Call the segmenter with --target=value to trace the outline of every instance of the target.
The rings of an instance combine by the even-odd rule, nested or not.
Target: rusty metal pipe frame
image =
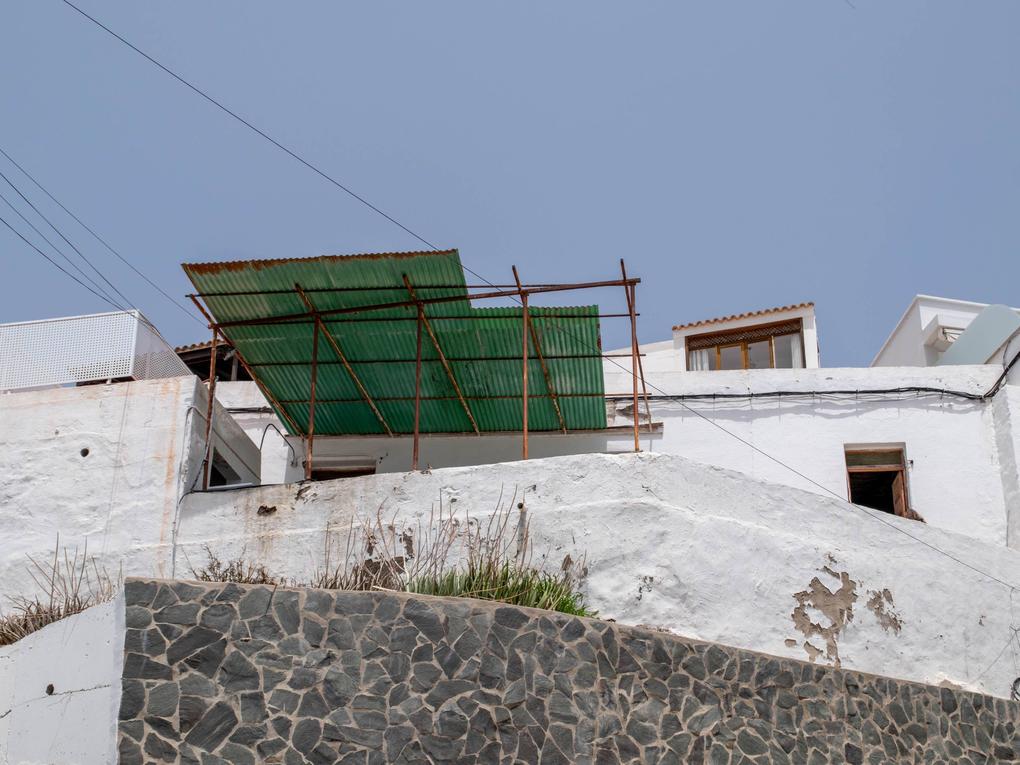
[[[412,459],[412,471],[418,471],[420,432],[421,375],[421,360],[423,309],[419,304],[418,309],[418,320],[416,337],[417,359],[415,374],[415,386]]]
[[[543,355],[534,323],[529,314],[527,325],[529,332],[543,375],[561,430],[566,434],[567,428],[548,369],[545,356]],[[515,264],[512,270],[519,289],[523,289]],[[528,307],[524,304],[523,311],[530,314]]]
[[[408,307],[413,307],[451,302],[468,302],[475,300],[520,296],[520,290],[499,290],[491,292],[471,295],[446,296],[430,298],[423,298],[418,301],[402,301],[364,306],[358,306],[288,315],[222,322],[217,325],[220,329],[225,327],[265,325],[299,319],[314,319],[317,315],[321,321],[323,317]],[[553,287],[540,287],[527,291],[527,294],[547,293],[591,289],[603,287],[616,287],[640,283],[640,279],[629,279],[551,286]]]
[[[633,358],[631,353],[624,354],[557,354],[545,356],[546,360],[599,359],[604,358]],[[491,356],[487,357],[446,357],[447,361],[453,363],[486,362],[497,361],[517,361],[519,356]],[[416,364],[416,359],[349,359],[349,363],[353,365],[366,364]],[[250,363],[253,367],[308,366],[309,361],[269,361]],[[422,364],[441,363],[439,358],[432,359],[422,358]],[[319,360],[321,365],[332,365],[343,364],[339,361]]]
[[[545,314],[533,315],[533,320],[544,321],[564,319],[568,320],[589,319],[608,319],[629,318],[629,313],[610,313],[582,314]],[[331,325],[355,323],[417,322],[416,316],[396,316],[387,318],[383,317],[334,318],[325,320],[326,324]],[[492,316],[462,315],[433,315],[428,318],[433,322],[444,321],[492,321]],[[313,323],[315,319],[309,315],[304,318],[273,322],[280,325],[297,325]],[[537,309],[542,311],[542,306]],[[537,310],[533,306],[532,311]]]
[[[317,322],[313,329],[313,356],[311,370],[308,435],[306,443],[305,480],[311,480],[313,472],[315,426],[316,393],[317,381],[319,336],[321,322]]]
[[[382,286],[360,286],[336,287],[305,288],[305,293],[339,293],[352,292],[395,291],[403,292],[404,288],[394,285]],[[205,297],[227,297],[284,294],[290,294],[292,290],[282,288],[273,290],[249,290],[225,291],[202,293],[190,293],[188,297],[198,296]],[[416,285],[419,290],[434,290],[438,289],[459,290],[463,289],[472,290],[511,289],[516,292],[517,284],[451,285],[444,285]],[[541,283],[523,285],[523,289],[532,290],[542,288],[561,287],[568,283]]]
[[[528,384],[528,352],[529,330],[529,293],[522,289],[515,265],[512,268],[517,286],[522,309],[522,427],[522,459],[526,461],[529,457],[528,428],[528,407],[529,403]]]
[[[643,364],[642,359],[646,354],[638,352],[637,356],[638,362],[638,370],[642,387],[649,429],[648,430],[649,434],[653,432],[652,423],[652,416],[650,408],[649,397],[646,380],[643,370]],[[636,286],[630,287],[630,303],[629,307],[633,317],[635,319],[641,315],[636,309]],[[621,257],[621,269],[623,277],[626,279],[626,271],[623,259]]]
[[[635,386],[635,397],[637,380],[639,375],[643,391],[645,406],[649,427],[649,433],[652,433],[652,418],[643,367],[642,358],[644,354],[640,353],[636,330],[636,286],[625,287],[628,309],[631,317],[632,337],[632,352],[634,356],[632,360],[632,374]],[[639,418],[636,397],[634,403],[634,419],[637,432]],[[620,258],[620,263],[622,275],[625,281],[627,277],[624,259]],[[636,358],[636,367],[633,365]]]
[[[511,400],[517,401],[521,399],[521,395],[490,395],[483,397],[473,397],[467,400],[474,401],[488,401]],[[319,399],[317,403],[321,405],[330,404],[343,404],[364,403],[362,398],[344,398],[342,399]],[[601,393],[575,393],[573,394],[558,394],[558,398],[609,398]],[[375,398],[376,401],[385,402],[411,402],[415,400],[413,396],[384,396]],[[446,396],[421,396],[422,401],[455,401],[459,399],[454,395]],[[309,400],[291,399],[286,399],[282,402],[289,405],[309,404]],[[550,398],[549,394],[529,393],[528,399],[545,399]],[[632,394],[624,394],[625,399]]]
[[[632,313],[631,320],[632,352],[632,362],[633,410],[634,446],[634,452],[640,452],[640,438],[639,434],[640,422],[640,417],[638,405],[638,342],[636,328],[636,322]],[[631,287],[624,287],[628,297],[628,303],[632,308],[633,304],[633,296],[630,291]]]
[[[251,367],[227,334],[220,329],[220,333],[224,338],[233,347],[238,360],[266,398],[282,416],[294,435],[304,435],[302,430],[280,402],[254,373]],[[205,307],[193,296],[189,296],[196,307],[209,323],[210,328],[216,327],[215,323]]]
[[[353,381],[363,399],[371,409],[388,435],[392,436],[393,432],[385,418],[380,411],[369,393],[354,370],[338,342],[327,329],[315,309],[314,305],[299,285],[295,283],[295,290],[309,309],[316,317],[316,330],[321,329],[326,339]]]
[[[467,416],[476,435],[480,434],[479,428],[472,412],[453,373],[451,366],[420,303],[418,307],[419,324],[418,331],[420,336],[421,327],[423,324],[437,353],[440,361],[464,411]],[[412,299],[417,300],[416,292],[407,275],[403,274],[403,279],[406,287]],[[416,361],[417,365],[416,374],[420,374],[420,369],[422,361],[420,349]]]

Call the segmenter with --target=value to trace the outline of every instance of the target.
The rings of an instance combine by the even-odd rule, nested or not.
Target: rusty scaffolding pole
[[[533,346],[541,367],[548,392],[563,433],[567,431],[565,421],[561,411],[560,404],[549,373],[546,358],[543,354],[535,326],[529,315],[527,324]],[[512,266],[514,277],[519,289],[523,288],[516,267]],[[524,313],[530,313],[526,302],[523,306]]]
[[[422,306],[418,304],[419,335],[422,324],[426,330],[435,350],[460,403],[471,424],[476,435],[480,435],[480,431],[473,413],[470,408],[455,377],[451,366],[441,346],[428,318],[424,313]],[[404,273],[403,278],[406,287],[412,299],[417,301],[417,296],[408,276]],[[420,366],[422,361],[420,352],[415,363]]]
[[[422,341],[423,309],[419,305],[416,339],[416,353],[415,386],[414,418],[412,456],[412,471],[418,471],[419,453],[421,384],[421,373],[422,369],[421,362]]]
[[[329,317],[371,311],[435,304],[453,302],[469,302],[475,300],[520,296],[520,289],[499,290],[476,294],[443,296],[430,298],[421,298],[417,301],[408,300],[359,306],[321,310],[317,312],[320,317]],[[538,286],[524,285],[524,290],[528,295],[619,286],[639,283],[640,279],[612,280],[581,283]],[[222,322],[217,325],[220,329],[238,326],[255,326],[314,319],[313,311],[304,313]]]
[[[529,330],[528,292],[523,289],[517,274],[516,266],[511,266],[517,286],[517,290],[522,307],[522,435],[522,459],[527,460],[529,456],[528,429],[528,352]]]
[[[637,344],[636,331],[636,317],[640,314],[636,313],[636,285],[631,284],[624,287],[627,294],[628,311],[630,315],[632,328],[632,353],[636,353],[637,366],[636,370],[632,367],[632,374],[635,378],[639,375],[642,388],[648,424],[648,432],[653,433],[652,419],[646,382],[643,370],[642,354]],[[624,261],[621,257],[620,262],[622,276],[625,283],[629,282]],[[635,421],[639,418],[636,405],[634,412]]]
[[[285,409],[281,403],[254,373],[252,368],[229,337],[214,321],[212,317],[195,295],[189,295],[189,297],[200,312],[206,319],[210,327],[218,329],[225,341],[233,347],[235,355],[251,379],[255,381],[260,391],[283,417],[294,434],[303,435],[302,429],[298,427],[297,423]]]
[[[320,329],[333,350],[348,373],[362,398],[382,425],[388,436],[394,435],[388,423],[355,371],[339,343],[328,330],[320,315],[305,292],[299,285],[295,283],[295,289],[305,304],[313,314],[316,328]]]
[[[314,455],[314,424],[316,403],[334,403],[333,399],[319,402],[316,394],[319,334],[323,335],[350,376],[363,400],[372,410],[389,437],[395,434],[354,370],[351,363],[410,363],[409,359],[375,359],[351,362],[326,326],[326,321],[417,321],[412,468],[417,470],[420,454],[421,400],[447,400],[453,397],[422,396],[422,362],[440,362],[476,434],[481,434],[476,418],[453,372],[451,361],[465,361],[469,359],[447,357],[424,310],[427,305],[517,296],[522,304],[522,459],[529,457],[529,338],[547,384],[547,395],[535,394],[535,398],[550,398],[562,433],[568,431],[558,392],[554,389],[547,359],[582,358],[589,354],[545,355],[530,315],[529,297],[535,294],[618,286],[624,286],[628,309],[626,314],[597,314],[595,318],[629,318],[631,325],[631,361],[635,451],[640,451],[639,429],[640,425],[638,379],[642,385],[649,432],[653,432],[650,406],[636,330],[636,286],[641,279],[627,277],[624,261],[620,260],[622,279],[576,283],[526,285],[521,282],[516,266],[512,267],[515,284],[513,289],[502,289],[511,285],[499,285],[491,291],[474,294],[421,298],[405,274],[403,283],[410,300],[320,310],[315,307],[307,293],[384,289],[369,286],[303,289],[297,283],[293,286],[306,308],[306,313],[238,320],[217,323],[198,298],[281,292],[285,290],[228,292],[187,295],[214,329],[211,356],[211,401],[215,385],[215,355],[218,338],[234,346],[237,359],[295,434],[304,435],[307,440],[306,478],[310,477]],[[266,362],[251,364],[236,349],[225,328],[305,322],[314,323],[311,390],[309,402],[279,401],[253,371],[251,367],[299,365],[305,362]],[[416,308],[417,316],[380,318],[366,317],[344,319],[340,316],[396,308]],[[284,407],[284,403],[309,403],[309,431],[304,433]],[[421,351],[423,329],[427,332],[439,358],[423,360]],[[627,355],[594,353],[590,356],[602,358]],[[212,460],[211,443],[207,443],[207,464]],[[207,422],[207,442],[211,440],[211,422]],[[439,316],[435,320],[457,319],[462,317]],[[424,285],[419,289],[438,289],[433,285]],[[588,394],[562,394],[569,398]],[[323,359],[323,365],[339,363]],[[384,397],[378,400],[404,400]],[[591,318],[586,313],[576,318]],[[499,360],[486,357],[477,360]],[[487,396],[493,399],[509,397]]]
[[[318,351],[320,328],[321,322],[316,322],[313,327],[313,340],[310,389],[309,418],[308,432],[306,442],[305,476],[305,480],[312,479],[315,429],[315,421]]]

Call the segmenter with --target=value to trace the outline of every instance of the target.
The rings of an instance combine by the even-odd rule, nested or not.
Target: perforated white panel
[[[138,312],[113,312],[83,316],[0,325],[0,390],[9,390],[55,386],[120,378],[149,379],[189,375],[189,371],[170,346],[148,326]]]

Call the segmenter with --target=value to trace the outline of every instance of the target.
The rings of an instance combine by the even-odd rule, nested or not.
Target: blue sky
[[[465,264],[491,281],[506,281],[515,263],[527,281],[613,279],[621,256],[643,281],[638,294],[640,340],[665,340],[673,323],[807,300],[816,301],[824,365],[866,365],[916,292],[1016,305],[1020,266],[1020,2],[888,2],[884,0],[773,2],[272,3],[244,1],[152,3],[80,0],[83,8],[434,243],[459,248]],[[174,297],[190,292],[180,262],[419,249],[418,243],[190,92],[57,0],[9,0],[0,11],[0,145],[72,210]],[[2,228],[0,242],[0,322],[108,309]],[[61,215],[0,157],[0,166],[175,344],[205,339],[207,333]],[[628,342],[626,324],[607,320],[602,329],[606,348]],[[619,311],[623,293],[577,296]],[[1,215],[30,233],[1,202]]]

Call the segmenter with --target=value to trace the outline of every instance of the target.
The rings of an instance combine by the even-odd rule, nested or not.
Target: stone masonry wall
[[[121,764],[176,762],[199,765],[445,763],[526,764],[609,763],[987,763],[1020,760],[1020,705],[1000,699],[817,666],[599,621],[472,600],[129,579],[126,585],[126,640],[119,748]]]

